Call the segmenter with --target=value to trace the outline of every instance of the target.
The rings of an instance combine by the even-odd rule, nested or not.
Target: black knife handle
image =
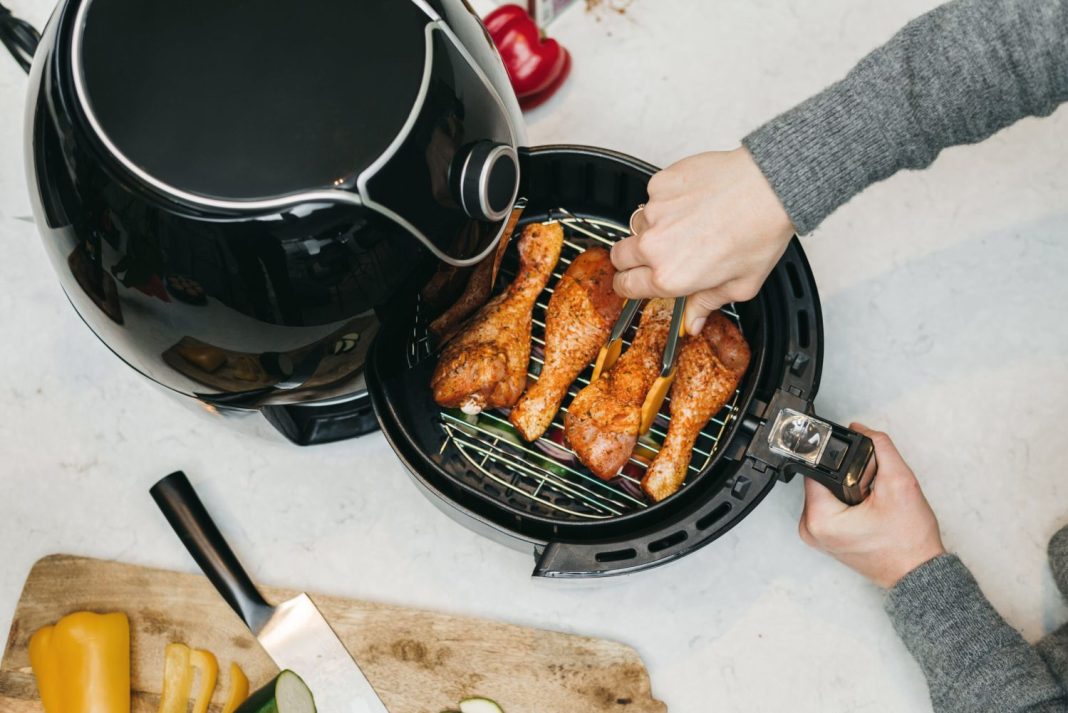
[[[184,473],[178,470],[157,482],[150,490],[151,495],[190,554],[221,595],[252,631],[257,632],[270,616],[273,610],[260,594],[213,521]]]

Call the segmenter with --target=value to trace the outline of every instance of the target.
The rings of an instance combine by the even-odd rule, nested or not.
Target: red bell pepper
[[[553,96],[569,75],[571,70],[571,59],[569,54],[565,51],[565,64],[561,73],[547,88],[539,92],[520,98],[519,101],[520,106],[523,111],[529,111],[539,106]]]
[[[554,40],[545,38],[525,9],[517,5],[509,4],[498,8],[485,17],[484,24],[500,53],[511,83],[519,99],[536,95],[543,100],[541,93],[550,90],[555,91],[570,68],[570,59],[567,51]]]

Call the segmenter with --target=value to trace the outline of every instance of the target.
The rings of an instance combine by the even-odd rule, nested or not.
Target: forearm
[[[841,81],[751,133],[743,142],[767,177],[800,234],[810,232],[831,212],[869,185],[905,168],[921,168],[930,164],[944,147],[980,141],[1023,117],[1047,115],[1068,98],[1068,0],[954,0],[911,22],[887,43],[867,56]]]
[[[1068,697],[1037,652],[990,605],[967,568],[953,555],[942,555],[922,565],[902,579],[887,595],[886,609],[898,633],[927,676],[933,707],[937,713],[958,711],[1012,713],[1016,712],[1047,713],[1068,711]]]

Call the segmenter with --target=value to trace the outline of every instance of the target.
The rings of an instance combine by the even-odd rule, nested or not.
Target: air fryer
[[[98,337],[123,361],[159,385],[221,411],[259,411],[293,441],[310,444],[355,435],[373,425],[362,374],[368,347],[397,297],[416,289],[442,262],[461,268],[479,262],[499,242],[519,187],[517,151],[525,142],[522,120],[503,67],[487,34],[462,0],[385,0],[242,3],[67,0],[60,4],[44,31],[31,72],[28,106],[27,164],[33,202],[48,255],[73,306]]]
[[[644,199],[653,166],[607,150],[574,146],[528,147],[516,101],[493,43],[464,0],[336,0],[309,5],[288,0],[239,4],[121,0],[63,0],[48,23],[31,67],[26,154],[31,195],[47,253],[72,306],[111,352],[157,384],[214,411],[259,413],[296,444],[325,443],[380,427],[422,491],[448,515],[475,530],[534,554],[539,577],[587,577],[637,571],[673,560],[714,540],[745,517],[779,481],[800,474],[820,480],[848,503],[864,498],[875,470],[870,440],[813,415],[823,355],[823,329],[816,287],[799,243],[794,240],[756,299],[724,308],[752,345],[753,361],[732,401],[710,422],[697,442],[684,488],[663,502],[651,503],[637,486],[643,461],[638,458],[609,483],[595,478],[573,458],[556,425],[540,441],[526,445],[508,433],[502,413],[487,412],[473,420],[434,405],[428,384],[439,346],[429,337],[429,285],[454,298],[465,277],[511,235],[533,221],[559,220],[565,227],[568,260],[589,245],[609,245],[626,235],[626,219]],[[670,421],[665,407],[642,447],[653,453]],[[503,281],[514,271],[514,241],[503,256]],[[535,308],[535,340],[544,321],[547,293]]]

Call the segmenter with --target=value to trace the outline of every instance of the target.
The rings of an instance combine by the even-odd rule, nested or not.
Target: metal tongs
[[[648,433],[661,407],[675,376],[675,365],[679,342],[684,330],[683,321],[687,297],[677,297],[674,304],[668,337],[662,358],[661,371],[646,396],[641,409],[641,422],[639,434]],[[641,299],[628,299],[610,334],[608,342],[602,347],[595,363],[591,381],[599,378],[601,374],[615,364],[622,352],[623,336],[632,324],[642,304]],[[631,215],[630,228],[632,234],[637,234],[644,221],[642,214],[643,204]]]

